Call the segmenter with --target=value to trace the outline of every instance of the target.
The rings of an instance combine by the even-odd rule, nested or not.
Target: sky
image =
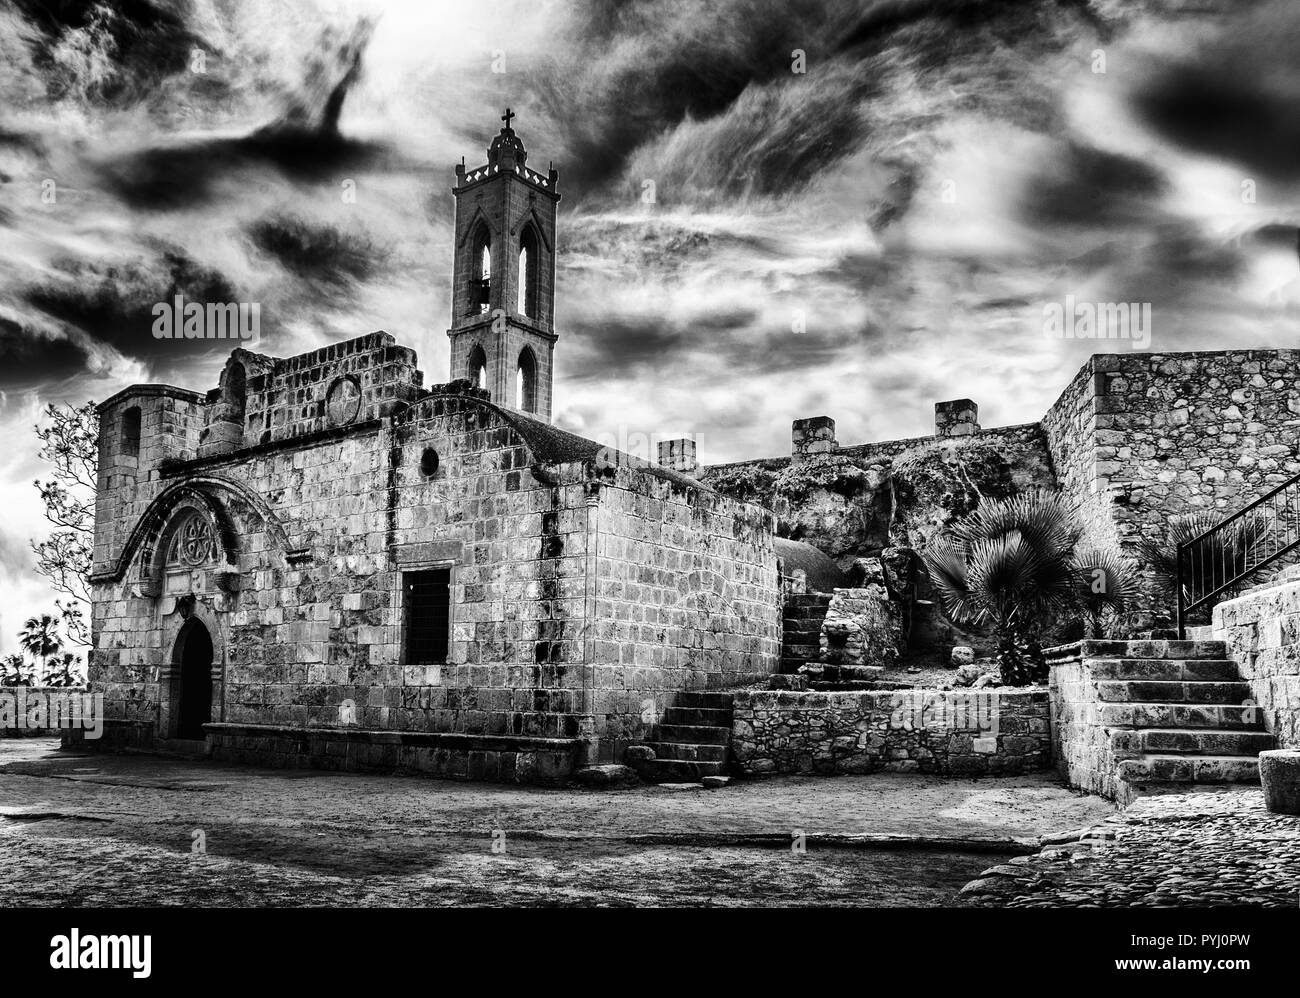
[[[560,174],[555,423],[598,439],[694,435],[705,464],[788,453],[791,419],[831,414],[843,444],[932,433],[934,401],[970,396],[987,426],[1038,420],[1090,352],[1131,350],[1135,343],[1049,336],[1043,316],[1054,302],[1149,303],[1151,351],[1298,346],[1300,183],[1300,6],[1286,0],[781,0],[513,0],[366,2],[204,0],[46,3],[0,0],[0,509],[0,652],[12,651],[23,618],[52,606],[53,595],[35,572],[28,542],[46,531],[33,480],[43,473],[33,429],[45,404],[102,400],[132,382],[164,382],[202,390],[214,387],[229,343],[153,338],[151,306],[182,292],[189,300],[260,303],[258,351],[282,357],[383,328],[418,352],[427,384],[447,380],[453,164],[480,165],[506,105],[537,169],[553,161]]]

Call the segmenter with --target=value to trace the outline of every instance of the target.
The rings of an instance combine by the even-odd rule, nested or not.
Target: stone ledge
[[[346,728],[306,727],[279,725],[240,724],[224,722],[215,722],[204,725],[204,731],[213,736],[225,735],[342,741],[371,744],[450,748],[471,751],[571,751],[584,743],[580,738],[551,738],[532,736],[486,735],[452,732],[425,732]]]
[[[383,428],[384,419],[380,418],[359,421],[350,425],[326,428],[246,446],[232,451],[185,459],[163,459],[158,466],[159,478],[165,480],[186,476],[202,470],[281,451],[310,447],[357,435],[376,433]]]

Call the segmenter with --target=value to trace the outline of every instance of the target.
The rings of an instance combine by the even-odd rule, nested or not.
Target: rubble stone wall
[[[969,775],[1002,773],[1011,774],[1051,768],[1051,749],[1048,696],[1045,690],[986,689],[967,691],[910,690],[902,691],[803,692],[743,690],[734,695],[731,749],[736,766],[745,774],[794,773],[848,774],[884,771]]]
[[[1228,514],[1300,471],[1300,350],[1251,350],[1222,352],[1098,355],[1092,359],[1097,382],[1096,474],[1100,489],[1108,490],[1119,537],[1126,546],[1159,529],[1170,515],[1206,506]]]

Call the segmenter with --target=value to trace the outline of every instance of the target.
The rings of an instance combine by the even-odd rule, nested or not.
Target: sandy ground
[[[0,739],[0,905],[564,905],[926,905],[954,903],[959,889],[1001,854],[1032,851],[1035,837],[1100,821],[1113,811],[1108,802],[1074,793],[1049,774],[1020,778],[953,780],[910,775],[785,778],[738,783],[718,791],[650,786],[620,790],[538,789],[393,777],[245,768],[137,755],[69,755],[44,739]],[[807,851],[791,849],[802,833]]]

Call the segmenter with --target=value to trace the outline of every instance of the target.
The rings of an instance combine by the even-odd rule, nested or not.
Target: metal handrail
[[[1186,619],[1188,615],[1226,592],[1236,589],[1244,581],[1300,546],[1300,475],[1296,475],[1197,535],[1177,545],[1175,566],[1178,635],[1185,638]]]

